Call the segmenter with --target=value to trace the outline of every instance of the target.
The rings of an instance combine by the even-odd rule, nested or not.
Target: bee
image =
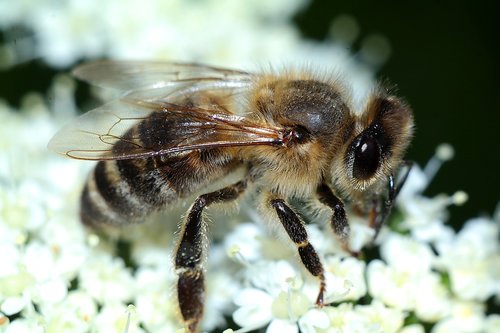
[[[48,145],[51,150],[72,158],[99,161],[89,176],[81,196],[80,214],[82,222],[89,226],[110,225],[119,226],[141,221],[154,212],[165,208],[182,199],[198,194],[182,223],[175,253],[174,265],[178,276],[177,287],[178,304],[184,324],[190,332],[197,332],[202,315],[205,296],[204,263],[206,257],[207,225],[203,218],[204,209],[214,204],[236,201],[247,189],[255,192],[260,208],[271,221],[283,229],[295,245],[302,264],[320,282],[316,304],[323,307],[326,284],[323,265],[314,247],[309,241],[304,222],[290,203],[290,199],[309,200],[317,203],[330,212],[329,224],[344,248],[348,249],[349,225],[345,207],[370,216],[370,223],[377,232],[390,211],[408,172],[396,184],[395,177],[404,164],[403,156],[412,138],[414,124],[412,110],[404,101],[381,87],[374,88],[361,112],[354,112],[348,88],[338,77],[293,70],[280,74],[258,74],[191,63],[102,61],[82,65],[73,72],[75,76],[91,83],[120,90],[123,96],[81,116],[58,132]],[[208,190],[210,185],[234,173],[240,175],[238,181],[215,190]]]

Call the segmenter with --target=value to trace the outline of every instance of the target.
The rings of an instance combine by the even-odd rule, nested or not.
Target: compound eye
[[[377,170],[379,166],[380,162],[380,147],[376,139],[371,136],[361,136],[355,144],[354,150],[353,173],[354,177],[361,180],[365,180],[373,176]]]
[[[292,132],[293,138],[298,144],[306,142],[311,138],[309,137],[311,136],[308,130],[304,127],[299,125],[300,126],[295,126]]]

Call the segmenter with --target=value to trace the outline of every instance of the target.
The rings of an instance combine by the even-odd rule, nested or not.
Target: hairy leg
[[[324,269],[317,253],[313,246],[309,243],[306,229],[303,223],[294,211],[287,205],[283,199],[277,198],[273,198],[268,201],[269,203],[274,210],[288,235],[297,247],[299,255],[303,264],[309,272],[320,280],[320,288],[316,302],[318,306],[324,306],[324,294],[326,287],[324,273]]]
[[[350,228],[344,207],[342,202],[333,192],[328,185],[323,184],[318,187],[317,192],[318,198],[321,203],[331,208],[333,213],[331,218],[330,225],[335,234],[339,237],[343,249],[351,254],[355,255],[349,248],[349,242]]]
[[[237,199],[244,190],[246,186],[246,182],[242,181],[235,184],[219,190],[199,196],[191,207],[186,219],[181,230],[180,237],[175,256],[175,266],[178,277],[177,290],[179,306],[181,314],[189,332],[197,332],[197,328],[202,317],[205,294],[205,289],[203,269],[203,262],[206,255],[203,253],[206,248],[206,226],[203,220],[202,215],[203,209],[214,203],[228,202]]]

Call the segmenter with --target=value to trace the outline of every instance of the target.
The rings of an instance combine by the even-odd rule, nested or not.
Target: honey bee
[[[87,226],[123,225],[141,221],[151,213],[167,207],[177,201],[199,193],[183,221],[175,253],[175,269],[178,276],[177,288],[178,304],[185,325],[190,332],[196,332],[203,313],[205,294],[203,265],[206,257],[207,225],[202,216],[203,210],[213,204],[230,202],[239,198],[247,188],[254,191],[266,216],[284,230],[296,247],[302,264],[319,281],[318,306],[323,306],[325,287],[324,269],[314,246],[309,242],[305,224],[288,201],[293,198],[315,202],[330,212],[330,226],[344,247],[348,249],[349,226],[345,207],[369,215],[371,225],[378,231],[388,214],[408,172],[396,183],[395,178],[403,163],[403,156],[412,138],[414,124],[412,111],[405,102],[381,87],[373,90],[362,112],[354,112],[347,87],[336,77],[329,78],[306,71],[289,71],[283,74],[257,74],[190,63],[103,61],[81,65],[74,72],[76,77],[101,86],[114,88],[124,92],[121,97],[81,116],[58,132],[49,143],[49,149],[72,158],[99,161],[89,176],[81,196],[81,219]],[[211,184],[238,170],[241,177],[239,181],[214,191],[206,190]]]

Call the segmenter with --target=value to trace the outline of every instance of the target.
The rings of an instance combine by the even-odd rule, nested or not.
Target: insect
[[[362,112],[354,113],[347,88],[337,77],[328,78],[305,71],[289,71],[283,74],[257,74],[190,63],[104,61],[81,65],[73,73],[87,82],[123,91],[122,97],[84,114],[58,132],[49,144],[49,149],[73,158],[99,161],[89,176],[81,197],[81,220],[88,226],[98,226],[103,224],[124,225],[142,220],[151,213],[164,208],[181,199],[198,194],[182,223],[175,254],[175,269],[178,276],[177,288],[178,304],[184,323],[190,332],[196,332],[202,317],[205,294],[203,265],[206,257],[207,226],[202,216],[203,210],[211,205],[237,200],[247,189],[256,192],[260,207],[273,222],[281,226],[295,245],[303,265],[320,283],[316,304],[322,306],[326,287],[323,267],[314,246],[310,243],[304,223],[289,202],[292,197],[317,202],[331,212],[329,224],[344,247],[348,250],[349,227],[345,205],[370,216],[371,225],[378,231],[389,212],[407,174],[396,184],[395,177],[403,162],[403,156],[412,138],[414,122],[411,108],[399,98],[380,87],[373,90]],[[213,191],[206,190],[210,185],[234,173],[241,175],[238,181]]]

